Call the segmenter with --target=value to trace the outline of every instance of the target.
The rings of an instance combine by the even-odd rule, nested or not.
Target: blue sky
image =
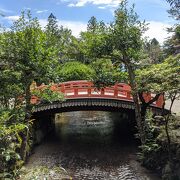
[[[57,17],[59,25],[62,25],[71,29],[73,34],[78,37],[79,32],[86,30],[86,25],[91,16],[95,16],[99,20],[104,20],[105,22],[109,22],[113,20],[113,14],[114,10],[118,7],[120,0],[0,0],[0,14],[6,15],[0,17],[0,24],[9,27],[12,23],[12,21],[18,18],[22,10],[30,9],[34,17],[35,15],[39,20],[42,26],[45,26],[49,15],[51,12]],[[161,43],[168,35],[165,29],[174,23],[172,19],[167,16],[169,16],[167,12],[169,8],[169,4],[166,3],[166,0],[129,0],[129,5],[135,3],[135,10],[139,15],[141,20],[146,20],[149,24],[149,29],[145,35],[151,38],[156,37]]]

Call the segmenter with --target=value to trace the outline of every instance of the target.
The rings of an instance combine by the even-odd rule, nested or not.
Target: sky
[[[90,18],[94,16],[100,21],[102,20],[107,23],[113,22],[114,16],[114,12],[118,7],[121,0],[0,0],[0,24],[6,27],[10,27],[14,21],[18,19],[20,15],[22,10],[30,10],[33,16],[38,18],[40,23],[43,27],[46,25],[48,16],[52,13],[56,16],[59,25],[62,25],[72,30],[73,35],[78,37],[80,32],[86,30],[87,23]],[[135,10],[138,14],[141,20],[145,20],[149,25],[149,29],[144,36],[151,38],[149,39],[155,38],[161,43],[170,35],[166,32],[166,28],[174,24],[172,17],[171,19],[166,11],[170,8],[168,3],[166,3],[166,0],[129,0],[129,6],[135,3]]]

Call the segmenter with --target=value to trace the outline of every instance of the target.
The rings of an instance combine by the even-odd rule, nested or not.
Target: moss
[[[20,180],[45,180],[56,179],[60,180],[71,179],[71,177],[70,177],[65,169],[61,167],[56,166],[54,167],[48,168],[50,167],[43,166],[39,166],[37,167],[27,168],[23,168],[21,169],[21,173]]]

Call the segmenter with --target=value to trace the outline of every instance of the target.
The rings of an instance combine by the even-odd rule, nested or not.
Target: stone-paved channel
[[[29,159],[29,160],[25,168],[29,169],[40,166],[46,166],[50,168],[50,169],[56,166],[60,166],[64,168],[72,178],[74,180],[158,180],[158,177],[140,166],[140,165],[136,160],[137,147],[136,143],[130,139],[123,137],[124,139],[123,143],[111,141],[115,135],[112,132],[116,120],[111,121],[112,116],[108,115],[108,112],[98,112],[86,113],[87,112],[80,113],[76,112],[67,114],[65,114],[57,120],[56,125],[56,133],[59,132],[61,139],[56,138],[52,137],[47,139],[40,145],[36,147],[33,154]],[[74,138],[75,140],[69,142],[68,134],[69,132],[71,140]],[[127,124],[122,123],[123,128],[125,128]],[[104,125],[100,119],[107,123]],[[121,113],[118,118],[123,117]],[[88,118],[84,115],[88,113]],[[101,138],[103,143],[100,143]],[[99,117],[106,117],[104,119]],[[81,121],[79,119],[81,115]],[[91,118],[92,122],[89,122]],[[106,138],[110,136],[112,138]],[[85,136],[85,139],[81,138]],[[120,133],[121,136],[124,135]],[[114,115],[117,117],[117,114]],[[126,116],[123,118],[126,119]]]
[[[44,166],[51,168],[55,166],[59,166],[63,167],[74,180],[158,180],[158,178],[154,175],[140,166],[136,159],[136,147],[132,146],[125,146],[115,145],[103,147],[95,146],[91,145],[91,146],[87,145],[63,144],[59,143],[56,141],[47,141],[42,144],[36,148],[34,154],[30,158],[26,166],[28,169],[33,167]]]

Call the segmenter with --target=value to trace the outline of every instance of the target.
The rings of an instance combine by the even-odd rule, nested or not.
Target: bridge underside
[[[42,138],[43,137],[51,132],[53,132],[55,127],[54,121],[55,119],[55,114],[58,113],[64,112],[79,111],[88,111],[86,110],[93,111],[102,111],[119,112],[122,114],[126,114],[129,120],[131,121],[130,126],[135,127],[136,125],[135,121],[135,117],[134,102],[132,101],[123,100],[111,99],[89,98],[80,98],[78,99],[68,99],[65,101],[61,102],[59,101],[51,103],[38,105],[34,110],[33,117],[31,117],[37,120],[34,123],[34,128],[36,132],[42,132],[39,134],[43,134]],[[151,106],[150,108],[152,109],[153,113],[157,115],[161,113],[161,109],[156,107]],[[37,140],[38,143],[41,140]],[[102,115],[103,117],[103,112]]]
[[[90,110],[95,110],[110,111],[129,112],[134,113],[134,102],[125,100],[108,99],[92,98],[82,98],[80,99],[67,99],[66,101],[60,102],[54,102],[51,104],[45,104],[39,105],[35,108],[34,113],[35,117],[36,115],[45,114],[53,114],[63,112],[75,111]],[[153,106],[152,107],[151,105],[150,110],[151,108],[154,114],[158,115],[161,113],[161,109]]]

